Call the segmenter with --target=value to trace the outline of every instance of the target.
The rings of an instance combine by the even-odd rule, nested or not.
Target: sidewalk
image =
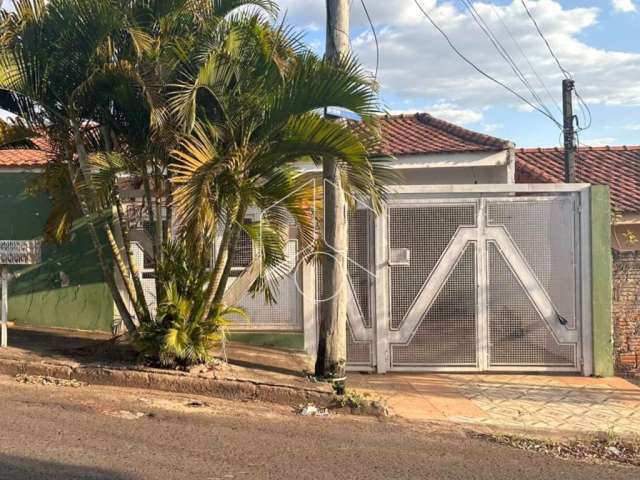
[[[443,424],[501,431],[552,432],[561,435],[601,432],[640,436],[640,387],[620,378],[588,378],[576,376],[537,375],[399,374],[373,375],[350,373],[347,382],[350,389],[371,394],[373,399],[383,399],[393,414],[411,421],[436,422]],[[118,385],[206,395],[237,400],[260,400],[291,405],[310,403],[322,406],[334,399],[330,385],[308,381],[304,373],[313,367],[310,357],[297,352],[257,347],[234,343],[227,350],[229,365],[223,363],[212,369],[198,367],[189,372],[166,370],[136,366],[136,354],[127,343],[112,340],[109,335],[49,329],[32,329],[13,327],[9,333],[10,348],[0,350],[0,373],[11,375],[22,373],[75,379],[92,384]]]
[[[393,413],[410,420],[450,422],[470,426],[504,430],[554,432],[560,435],[581,433],[610,432],[623,435],[640,436],[640,387],[620,378],[595,378],[572,376],[534,375],[390,374],[384,376],[374,375],[351,375],[348,380],[351,387],[380,397],[385,400]]]
[[[309,403],[324,406],[334,401],[333,390],[329,384],[311,382],[303,372],[309,369],[309,357],[299,353],[232,343],[226,350],[228,363],[220,362],[212,367],[198,366],[186,371],[147,367],[136,362],[137,354],[129,344],[121,339],[114,339],[107,334],[43,328],[11,327],[9,331],[9,348],[0,349],[0,374],[15,376],[19,374],[46,376],[75,380],[92,384],[154,389],[189,394],[205,395],[235,400],[258,400],[294,406]]]

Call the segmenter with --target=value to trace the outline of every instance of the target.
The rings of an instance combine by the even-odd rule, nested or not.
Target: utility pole
[[[316,375],[333,381],[338,390],[343,390],[346,376],[347,272],[348,228],[347,208],[343,189],[339,162],[334,158],[327,157],[323,159],[324,217],[324,251],[321,258],[322,278],[320,332],[316,368]],[[326,58],[331,61],[337,61],[342,57],[349,54],[349,24],[350,8],[348,0],[326,0]]]
[[[576,150],[575,143],[574,118],[573,112],[572,97],[575,82],[571,79],[565,79],[562,81],[563,101],[563,125],[564,145],[565,183],[576,183],[575,151]]]

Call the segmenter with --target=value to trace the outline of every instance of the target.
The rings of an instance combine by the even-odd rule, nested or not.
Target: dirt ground
[[[0,405],[4,406],[0,420],[0,479],[101,479],[131,480],[136,479],[333,479],[337,478],[398,479],[542,479],[546,480],[611,479],[638,479],[638,468],[565,460],[472,438],[460,429],[442,429],[426,423],[409,422],[400,418],[380,419],[334,415],[323,417],[299,417],[290,408],[254,402],[245,403],[132,389],[78,385],[27,383],[0,375]]]

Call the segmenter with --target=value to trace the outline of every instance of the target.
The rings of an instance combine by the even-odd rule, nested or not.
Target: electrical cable
[[[377,79],[379,70],[380,58],[380,51],[378,39],[376,30],[366,5],[365,0],[360,0],[372,32],[376,47],[376,64],[374,77]]]
[[[532,22],[538,33],[544,42],[549,52],[555,61],[559,69],[566,79],[574,80],[572,76],[562,65],[534,17],[529,8],[525,0],[520,0],[528,16]],[[578,104],[583,116],[586,120],[587,126],[581,127],[580,131],[590,128],[592,121],[591,111],[574,86],[574,91],[578,100]],[[586,119],[588,113],[588,121]]]
[[[549,116],[545,111],[532,103],[527,99],[501,81],[495,78],[481,69],[465,56],[455,45],[447,34],[428,13],[420,3],[419,0],[414,0],[414,2],[422,13],[432,25],[444,38],[452,50],[466,63],[483,76],[488,79],[499,85],[528,105],[532,108],[551,120],[555,124],[559,127],[562,127],[560,125],[553,116]]]
[[[544,42],[549,52],[553,58],[566,79],[572,79],[572,77],[568,71],[562,66],[558,58],[554,52],[550,44],[541,30],[537,22],[526,4],[525,0],[520,0],[528,16],[532,22],[536,29],[539,35]]]
[[[533,88],[524,74],[520,69],[506,48],[502,44],[470,0],[460,0],[467,9],[475,22],[490,41],[496,50],[509,66],[514,73],[528,90],[540,108],[544,110],[550,117],[554,117],[552,113]],[[559,122],[556,119],[556,122],[559,126]]]
[[[520,53],[524,58],[532,72],[546,93],[548,98],[562,116],[563,113],[559,103],[553,95],[548,87],[533,65],[531,61],[521,45],[503,18],[503,15],[498,10],[495,4],[490,0],[489,3],[492,8],[494,13],[499,20],[507,34],[511,39],[518,49]]]

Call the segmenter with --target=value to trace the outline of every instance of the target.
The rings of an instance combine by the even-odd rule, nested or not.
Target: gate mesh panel
[[[501,225],[506,228],[534,273],[547,292],[558,312],[567,320],[569,328],[576,328],[576,273],[575,224],[576,220],[573,210],[573,195],[541,200],[489,201],[487,207],[487,219],[490,226]]]
[[[369,215],[367,210],[357,210],[349,213],[349,230],[348,234],[349,238],[348,251],[349,258],[348,267],[348,271],[355,294],[356,300],[363,316],[364,322],[367,328],[371,327],[371,321],[369,313],[369,295],[370,275],[369,273],[372,269],[370,258],[370,252]]]
[[[391,329],[398,329],[404,317],[449,243],[459,226],[467,225],[472,226],[476,224],[476,203],[453,205],[434,205],[414,207],[390,207],[389,212],[389,249],[405,248],[410,250],[410,264],[406,266],[390,266]]]
[[[302,329],[302,320],[298,312],[299,297],[294,276],[297,274],[294,270],[297,252],[297,241],[288,241],[286,249],[286,267],[291,273],[278,281],[277,302],[273,304],[266,303],[263,295],[259,293],[254,296],[248,294],[239,302],[239,306],[244,308],[249,318],[248,321],[238,316],[232,316],[234,327],[265,328],[296,330]]]
[[[371,328],[369,286],[370,276],[368,272],[372,270],[370,255],[371,244],[370,243],[369,214],[367,210],[356,210],[349,213],[348,244],[348,271],[358,305],[362,315],[364,323],[367,328]],[[349,327],[347,342],[347,362],[354,365],[371,365],[371,342],[355,342]]]
[[[493,242],[488,242],[489,277],[490,281],[488,292],[489,352],[490,366],[576,366],[576,345],[559,345],[543,318],[541,318],[514,274],[497,247]]]
[[[368,271],[372,271],[372,264],[370,256],[371,242],[369,225],[370,219],[368,211],[364,210],[349,211],[348,222],[348,271],[351,283],[353,287],[357,303],[363,317],[364,323],[367,328],[371,328],[369,284],[370,279]],[[349,365],[372,365],[371,348],[371,342],[356,342],[348,324],[347,341],[347,360]],[[322,270],[319,264],[316,270],[317,316],[319,323],[322,315],[321,309],[322,289]],[[360,268],[359,265],[365,268]]]
[[[361,342],[356,342],[353,337],[349,324],[347,324],[347,359],[348,365],[356,366],[359,365],[370,366],[372,365],[371,350],[371,341]]]
[[[475,244],[469,244],[429,310],[425,313],[411,341],[406,345],[392,345],[392,366],[412,365],[421,366],[476,366],[476,314],[477,308],[475,262]]]

